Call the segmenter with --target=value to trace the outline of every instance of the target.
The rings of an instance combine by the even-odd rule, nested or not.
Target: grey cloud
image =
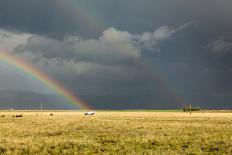
[[[131,59],[135,59],[140,57],[140,50],[135,47],[131,39],[132,35],[128,32],[119,31],[113,28],[104,31],[102,36],[97,39],[82,39],[77,36],[66,36],[63,40],[59,40],[48,38],[44,36],[37,36],[35,35],[29,38],[27,44],[19,46],[18,50],[22,52],[29,51],[34,54],[45,58],[52,58],[71,59],[77,61],[87,61],[105,64],[111,64],[127,62]]]
[[[142,47],[141,42],[144,36],[136,34],[132,34],[126,31],[120,31],[114,28],[109,28],[103,32],[101,36],[96,39],[86,39],[76,35],[67,35],[61,40],[44,36],[32,34],[28,34],[24,37],[23,33],[18,33],[18,37],[23,36],[23,42],[18,42],[8,49],[13,49],[13,53],[35,64],[39,68],[54,77],[68,85],[74,90],[76,85],[82,91],[87,89],[89,93],[97,93],[96,88],[103,90],[107,87],[108,93],[123,87],[129,91],[136,91],[129,87],[133,85],[141,86],[141,91],[147,89],[148,83],[154,77],[149,77],[143,67],[137,64],[136,61],[143,61],[141,53],[144,47]],[[158,45],[160,41],[164,41],[178,32],[181,26],[175,29],[164,25],[163,27],[159,28],[153,32],[149,32],[154,36],[151,38],[158,42],[155,44]],[[10,36],[14,35],[14,33],[9,31],[4,31]],[[8,39],[9,44],[13,43],[15,39]],[[160,88],[156,84],[157,89]]]
[[[53,38],[49,38],[45,36],[41,36],[35,35],[28,37],[27,43],[19,45],[16,49],[18,52],[25,53],[33,53],[35,56],[35,60],[44,58],[49,59],[60,60],[62,65],[62,61],[89,62],[97,64],[108,65],[127,64],[131,62],[135,59],[139,59],[141,56],[141,52],[145,50],[156,51],[160,51],[159,46],[160,43],[170,39],[192,24],[192,22],[188,22],[175,28],[167,26],[163,26],[157,29],[153,32],[145,32],[141,34],[132,34],[126,31],[120,31],[114,28],[110,28],[104,31],[100,37],[96,39],[85,39],[78,36],[73,36],[69,35],[65,36],[62,40],[58,40]]]
[[[5,31],[7,30],[0,29],[0,48],[7,50],[12,51],[18,46],[20,45],[24,45],[26,44],[29,37],[32,36],[31,34],[19,32],[11,31]]]
[[[16,55],[31,62],[51,76],[67,84],[71,81],[70,86],[73,90],[77,85],[81,92],[87,89],[89,93],[97,93],[96,89],[108,87],[103,85],[110,85],[116,88],[116,85],[121,86],[121,83],[131,83],[131,80],[135,82],[142,77],[139,70],[132,66],[133,59],[140,59],[140,49],[135,47],[131,40],[131,34],[128,32],[119,31],[113,28],[111,28],[103,32],[102,36],[97,39],[84,39],[77,36],[67,36],[62,40],[53,39],[45,36],[35,35],[29,34],[25,37],[23,33],[16,34],[9,31],[4,31],[3,39],[6,33],[8,36],[7,40],[8,44],[13,46],[7,46],[7,50]],[[20,42],[20,38],[24,40]],[[14,81],[18,82],[21,80],[16,80]],[[2,85],[2,87],[8,88]],[[23,89],[20,86],[19,89]]]
[[[226,53],[232,51],[232,43],[226,40],[225,38],[221,37],[216,40],[212,42],[205,46],[208,48],[214,53],[216,54],[219,53]]]
[[[121,70],[122,72],[121,78],[125,74],[129,73],[132,75],[139,77],[139,71],[135,67],[134,61],[138,61],[135,59],[143,59],[140,53],[147,50],[156,51],[160,51],[159,46],[160,43],[170,39],[190,26],[193,22],[189,22],[175,28],[168,26],[162,26],[154,31],[152,32],[145,32],[141,34],[132,34],[126,31],[120,31],[114,28],[110,28],[104,31],[100,37],[96,39],[86,39],[76,35],[67,35],[61,40],[44,36],[31,34],[21,33],[16,34],[10,31],[4,31],[4,35],[8,35],[7,41],[10,46],[7,49],[34,63],[41,68],[54,75],[68,78],[68,75],[78,76],[94,74],[100,73],[104,74],[105,70],[105,77],[110,74],[108,77],[119,75]]]
[[[156,50],[154,51],[160,52],[160,49],[156,46],[161,42],[170,39],[176,34],[180,32],[186,28],[192,25],[194,23],[192,22],[188,22],[175,28],[168,26],[162,26],[158,28],[153,32],[144,32],[141,36],[137,36],[138,41],[139,39],[139,44],[141,44],[141,47],[148,50],[152,51]]]

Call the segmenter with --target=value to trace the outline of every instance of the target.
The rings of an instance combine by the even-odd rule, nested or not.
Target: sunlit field
[[[94,116],[84,116],[83,111],[0,111],[0,154],[88,154],[232,154],[232,113],[214,112],[200,112],[191,114],[175,111],[122,111],[97,111]]]

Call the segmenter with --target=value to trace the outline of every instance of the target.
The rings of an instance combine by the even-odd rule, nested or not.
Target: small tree
[[[196,107],[190,106],[185,106],[181,109],[185,112],[194,111],[200,111],[202,109],[198,106]]]

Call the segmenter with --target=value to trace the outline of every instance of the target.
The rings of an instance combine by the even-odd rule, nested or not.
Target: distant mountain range
[[[161,94],[157,95],[147,94],[142,95],[142,94],[119,95],[80,95],[78,96],[96,109],[156,109],[179,109],[186,105],[191,104],[194,106],[198,106],[204,109],[232,109],[232,102],[227,101],[230,100],[230,95],[225,96],[205,95],[201,95],[197,94],[195,95],[191,94],[190,102],[183,103],[179,103],[171,98]],[[6,91],[0,90],[0,109],[7,109],[11,108],[18,109],[40,109],[40,105],[43,104],[43,109],[76,109],[79,108],[69,103],[69,101],[57,95],[50,95],[31,92],[23,91]],[[188,97],[187,95],[184,97]]]

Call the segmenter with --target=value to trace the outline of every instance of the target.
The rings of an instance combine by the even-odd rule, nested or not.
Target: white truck
[[[88,111],[90,112],[85,112],[84,115],[94,115],[96,113],[93,111]]]

